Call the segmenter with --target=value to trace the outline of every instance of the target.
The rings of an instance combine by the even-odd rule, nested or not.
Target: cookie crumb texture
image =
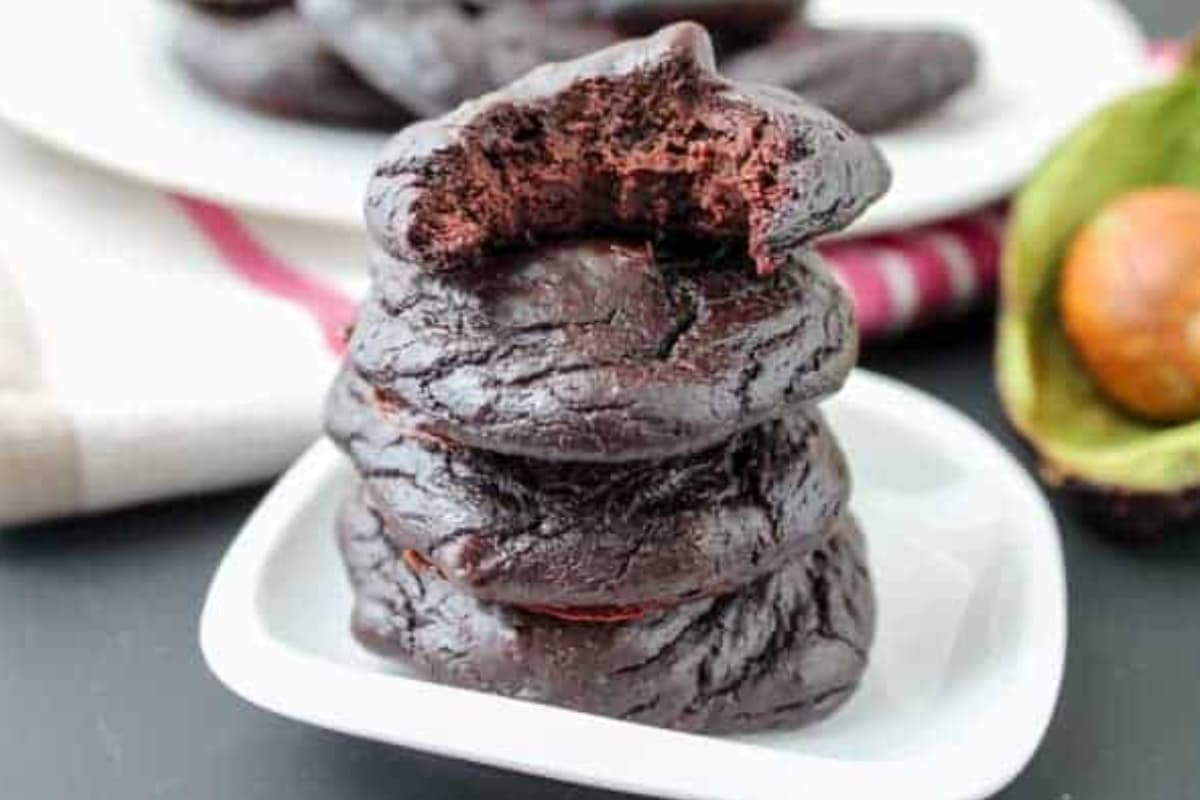
[[[376,239],[392,256],[438,272],[480,265],[493,253],[541,239],[595,233],[683,234],[696,239],[744,239],[760,274],[774,273],[785,253],[816,236],[845,226],[887,188],[891,175],[875,148],[833,117],[789,93],[757,86],[730,84],[716,74],[711,42],[701,27],[683,22],[646,39],[617,45],[580,61],[540,68],[500,92],[464,105],[446,118],[412,125],[393,140],[370,185],[366,217]]]
[[[862,537],[850,519],[840,521],[838,533],[821,549],[729,595],[694,602],[629,621],[601,623],[566,622],[512,608],[485,603],[454,589],[431,571],[413,567],[384,533],[381,517],[358,497],[345,506],[338,535],[357,595],[352,631],[365,648],[410,665],[425,677],[458,686],[485,690],[627,720],[685,730],[725,733],[801,725],[826,717],[849,698],[864,672],[876,617]]]

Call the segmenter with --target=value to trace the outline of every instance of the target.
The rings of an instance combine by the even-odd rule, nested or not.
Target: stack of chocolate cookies
[[[736,79],[778,85],[800,93],[839,116],[857,130],[871,132],[899,126],[936,107],[974,79],[977,56],[968,38],[948,30],[837,30],[813,27],[805,20],[803,0],[185,0],[191,9],[177,42],[177,56],[197,82],[237,102],[271,113],[339,124],[394,128],[398,119],[439,116],[470,99],[504,85],[543,63],[575,59],[629,36],[644,35],[671,21],[694,20],[714,30],[725,73]]]
[[[340,543],[357,596],[352,631],[363,645],[432,679],[651,724],[725,733],[800,724],[830,713],[852,693],[866,665],[875,613],[862,536],[846,509],[849,485],[845,460],[814,404],[840,388],[856,357],[856,333],[848,300],[807,243],[850,222],[887,189],[890,172],[875,148],[831,116],[784,91],[730,83],[715,72],[712,44],[702,27],[680,24],[578,61],[544,68],[443,118],[410,126],[392,141],[369,186],[367,210],[373,242],[373,290],[363,306],[327,410],[329,432],[351,457],[363,482],[340,516]]]

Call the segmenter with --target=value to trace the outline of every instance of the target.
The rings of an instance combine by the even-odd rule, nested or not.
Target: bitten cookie
[[[829,395],[841,386],[857,355],[857,337],[849,300],[814,252],[801,249],[775,258],[776,272],[756,278],[746,254],[738,247],[701,254],[606,240],[548,246],[493,261],[489,269],[441,277],[381,257],[375,268],[376,288],[362,307],[349,348],[350,363],[392,405],[404,408],[409,432],[494,451],[551,460],[614,461],[659,458],[704,449],[799,404]]]
[[[878,150],[835,118],[784,90],[730,82],[716,74],[711,41],[702,27],[683,22],[644,40],[632,40],[571,63],[541,67],[497,93],[463,105],[446,117],[409,126],[391,141],[368,187],[367,220],[374,239],[392,256],[431,271],[482,268],[495,253],[548,238],[610,232],[744,241],[759,273],[769,275],[794,256],[796,248],[817,236],[845,227],[889,187],[891,173]]]
[[[352,630],[366,648],[408,664],[424,676],[447,683],[634,721],[695,731],[735,732],[804,724],[827,716],[849,697],[864,672],[874,627],[874,600],[861,536],[850,519],[844,519],[837,534],[821,549],[730,595],[691,603],[634,620],[605,623],[568,622],[479,601],[438,577],[433,570],[411,566],[383,533],[383,520],[357,497],[346,506],[340,521],[339,540],[357,594]]]
[[[236,15],[184,9],[174,44],[175,56],[193,80],[211,92],[238,104],[277,116],[344,125],[393,129],[412,120],[412,115],[363,82],[346,64],[325,47],[315,32],[290,9],[282,8],[259,15]]]
[[[367,384],[345,370],[332,391],[326,418],[331,435],[351,455],[392,542],[436,567],[445,578],[478,598],[500,603],[575,608],[658,605],[726,593],[777,569],[821,545],[844,510],[850,484],[844,457],[817,413],[795,410],[704,452],[661,461],[606,465],[547,462],[458,448],[451,449],[404,436]]]

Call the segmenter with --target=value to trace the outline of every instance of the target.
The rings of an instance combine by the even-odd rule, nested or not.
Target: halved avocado
[[[1059,277],[1067,249],[1082,228],[1108,203],[1137,188],[1177,185],[1200,189],[1200,46],[1178,78],[1122,100],[1097,113],[1056,150],[1016,200],[1007,239],[998,334],[997,379],[1005,409],[1013,425],[1038,452],[1045,482],[1077,497],[1091,517],[1120,533],[1148,535],[1182,525],[1200,528],[1200,419],[1180,424],[1156,424],[1136,418],[1116,407],[1093,381],[1066,336],[1058,312]]]

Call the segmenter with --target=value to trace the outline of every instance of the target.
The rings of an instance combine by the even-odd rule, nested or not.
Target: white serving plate
[[[728,738],[682,734],[425,682],[360,650],[348,633],[351,594],[334,545],[333,514],[355,481],[348,464],[329,442],[320,442],[277,484],[234,542],[214,579],[201,619],[200,640],[207,663],[221,681],[253,704],[295,719],[350,734],[538,775],[660,797],[718,800],[776,800],[787,796],[956,800],[987,797],[1012,779],[1032,756],[1051,718],[1062,676],[1066,638],[1065,574],[1055,522],[1039,490],[1018,464],[976,425],[940,402],[891,380],[859,371],[826,410],[848,454],[856,481],[854,507],[868,536],[881,609],[872,664],[857,696],[833,718],[807,730]]]
[[[0,26],[0,119],[69,153],[146,182],[253,210],[348,227],[360,226],[363,186],[385,137],[274,120],[235,108],[191,86],[166,55],[172,20],[169,0],[59,0],[19,4]],[[1114,0],[1054,0],[1050,2],[965,2],[958,0],[825,0],[816,4],[817,19],[834,23],[948,24],[969,32],[984,50],[984,72],[980,83],[939,114],[918,125],[878,139],[896,173],[895,188],[851,232],[894,230],[983,205],[1013,189],[1062,135],[1097,105],[1146,77],[1144,42],[1135,24]]]

